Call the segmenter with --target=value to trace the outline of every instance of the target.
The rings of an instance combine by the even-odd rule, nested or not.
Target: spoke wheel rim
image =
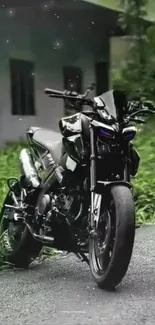
[[[97,276],[102,276],[106,271],[108,267],[112,257],[115,239],[115,226],[114,209],[113,202],[111,201],[108,209],[106,209],[102,212],[100,217],[99,220],[99,225],[100,226],[96,227],[96,231],[97,235],[95,239],[94,237],[92,251],[92,256],[95,273],[99,275]]]

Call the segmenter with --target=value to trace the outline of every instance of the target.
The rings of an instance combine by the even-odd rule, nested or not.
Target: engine
[[[82,202],[80,194],[76,193],[69,194],[65,193],[61,193],[56,199],[55,201],[55,205],[57,209],[62,216],[63,217],[67,217],[70,223],[72,224],[79,219],[82,214],[83,206],[83,202]]]
[[[74,198],[68,195],[66,195],[62,193],[62,194],[59,195],[55,201],[55,205],[60,212],[65,215],[68,214],[71,208],[72,204],[74,200]]]
[[[59,222],[63,222],[66,216],[71,225],[79,220],[81,216],[88,215],[88,209],[87,202],[90,203],[89,192],[88,190],[90,185],[89,184],[88,179],[81,180],[77,186],[75,186],[75,183],[77,183],[77,178],[79,182],[79,174],[74,179],[74,187],[73,184],[73,176],[72,178],[72,182],[69,182],[67,187],[56,189],[55,193],[51,193],[43,195],[40,201],[38,212],[38,217],[42,223],[47,223],[51,226],[54,219]]]
[[[48,212],[48,211],[52,210],[52,202],[51,198],[52,199],[50,195],[48,194],[44,194],[46,195],[43,195],[39,203],[38,211],[38,215],[41,216],[43,216],[47,214]]]
[[[80,192],[79,194],[72,191],[72,194],[63,192],[62,191],[54,195],[52,193],[43,195],[40,201],[38,209],[38,220],[41,227],[43,226],[43,228],[52,227],[52,222],[53,220],[58,221],[63,221],[67,217],[68,221],[69,220],[70,224],[72,224],[79,219],[82,214],[83,208],[83,201],[81,197]]]
[[[61,250],[65,247],[65,250],[69,250],[72,240],[72,232],[70,226],[71,224],[73,227],[75,236],[78,240],[78,244],[82,245],[82,249],[85,249],[86,241],[88,237],[87,230],[88,208],[88,201],[90,204],[90,199],[87,201],[88,187],[88,182],[85,180],[79,187],[79,185],[73,188],[68,187],[55,189],[53,193],[49,193],[42,196],[39,203],[38,209],[37,220],[39,235],[44,236],[49,236],[54,238],[52,245],[54,247]]]

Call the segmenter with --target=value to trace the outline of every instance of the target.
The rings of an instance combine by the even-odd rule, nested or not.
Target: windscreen
[[[113,117],[117,120],[121,120],[123,117],[126,112],[127,114],[127,101],[126,96],[123,92],[115,90],[111,90],[109,91],[104,93],[99,96],[94,98],[95,101],[98,105],[99,109],[102,109],[103,106],[103,110],[107,111],[109,115]]]

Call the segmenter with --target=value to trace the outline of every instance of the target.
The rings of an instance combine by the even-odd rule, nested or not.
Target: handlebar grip
[[[45,90],[45,94],[50,95],[58,95],[63,96],[64,95],[64,91],[54,90],[56,89],[45,88],[44,92]]]

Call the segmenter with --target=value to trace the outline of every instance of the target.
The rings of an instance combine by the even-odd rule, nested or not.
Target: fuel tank
[[[61,132],[64,137],[68,137],[74,135],[79,134],[83,131],[82,130],[81,113],[77,113],[68,117],[62,118],[59,123],[59,127]]]
[[[88,156],[89,156],[89,146],[90,142],[89,139],[90,135],[89,126],[89,118],[80,112],[69,117],[62,118],[59,123],[60,130],[63,136],[63,144],[66,151],[71,158],[78,163],[84,161],[86,161]]]

